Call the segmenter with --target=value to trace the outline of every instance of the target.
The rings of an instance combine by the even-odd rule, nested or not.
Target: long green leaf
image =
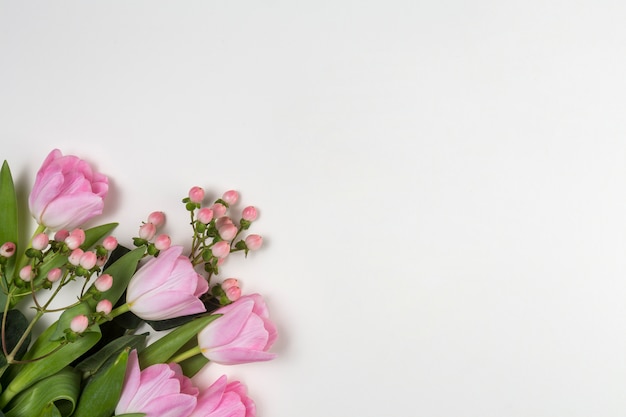
[[[75,417],[108,417],[112,415],[119,400],[121,394],[125,375],[129,351],[127,348],[117,356],[114,361],[110,361],[92,377],[88,381],[83,390],[80,396],[77,409],[73,415]]]
[[[145,346],[148,333],[144,333],[139,335],[125,335],[118,337],[90,356],[86,358],[76,365],[75,369],[79,371],[83,375],[83,379],[88,378],[96,373],[112,358],[116,357],[124,351],[128,349],[135,349],[139,350]]]
[[[139,353],[139,361],[142,369],[148,366],[158,363],[165,363],[184,345],[197,335],[198,332],[211,322],[222,315],[208,315],[208,316],[197,318],[189,322],[182,326],[175,329],[150,345]]]
[[[65,367],[57,373],[41,380],[15,397],[8,405],[6,413],[6,417],[42,416],[49,416],[60,415],[64,417],[69,416],[73,413],[80,393],[80,377],[78,373],[70,367]]]
[[[12,242],[18,245],[18,214],[17,199],[10,169],[7,161],[4,161],[0,173],[0,245],[8,242]],[[5,266],[6,276],[1,279],[10,281],[12,275],[17,255],[8,259]],[[6,294],[0,290],[0,307],[3,308],[6,302]]]

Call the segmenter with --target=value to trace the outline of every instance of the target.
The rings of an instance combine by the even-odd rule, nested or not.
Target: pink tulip
[[[205,293],[208,289],[208,284],[205,278],[198,274],[187,257],[182,255],[183,246],[172,246],[167,250],[160,252],[159,256],[151,259],[140,268],[131,279],[127,288],[127,303],[131,311],[144,320],[160,320],[200,313],[206,311],[204,304],[198,297]]]
[[[224,374],[210,386],[199,394],[196,407],[189,417],[256,417],[256,412],[255,403],[248,397],[246,387],[238,381],[227,383],[227,378]]]
[[[97,215],[101,214],[104,206],[103,200],[108,192],[108,178],[102,174],[95,172],[88,163],[73,155],[63,156],[60,150],[54,149],[44,161],[36,176],[35,183],[29,197],[29,207],[31,213],[38,223],[52,230],[67,229],[72,229],[82,224]]]
[[[134,350],[129,353],[125,378],[121,395],[115,410],[116,415],[136,413],[143,413],[145,417],[174,417],[189,416],[196,406],[198,390],[191,385],[191,381],[183,375],[180,367],[176,364],[156,364],[140,370],[137,352]]]
[[[269,319],[269,314],[265,303],[259,293],[243,296],[236,301],[215,311],[214,314],[221,314],[222,316],[213,321],[198,333],[198,343],[204,356],[214,362],[227,365],[270,360],[274,358],[275,354],[267,352],[277,338],[277,328]]]

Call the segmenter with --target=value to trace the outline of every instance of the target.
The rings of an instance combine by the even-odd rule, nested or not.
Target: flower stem
[[[101,319],[97,324],[101,324],[106,321],[114,318],[129,311],[130,307],[128,303],[126,303],[111,311],[111,313],[105,318]]]
[[[172,362],[179,363],[185,360],[202,353],[201,350],[200,346],[196,346],[192,348],[173,357],[168,360],[168,362]]]

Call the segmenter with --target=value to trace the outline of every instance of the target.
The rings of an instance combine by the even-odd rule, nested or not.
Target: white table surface
[[[393,416],[446,417],[623,417],[626,413],[626,30],[626,3],[614,1],[351,1],[0,1],[0,157],[9,161],[21,193],[27,193],[37,167],[52,147],[84,157],[111,178],[111,192],[102,221],[120,221],[116,234],[127,245],[148,212],[161,209],[168,214],[167,229],[178,243],[187,242],[187,219],[179,201],[192,185],[204,186],[213,197],[230,188],[240,190],[243,204],[258,205],[261,215],[253,230],[266,236],[263,250],[226,265],[223,274],[241,278],[244,292],[262,292],[280,331],[276,361],[214,369],[246,383],[262,417],[370,417]]]

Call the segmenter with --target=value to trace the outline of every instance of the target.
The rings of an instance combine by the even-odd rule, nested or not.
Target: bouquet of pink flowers
[[[107,177],[76,156],[65,156],[56,148],[48,155],[38,172],[28,199],[29,210],[37,225],[27,245],[20,241],[20,212],[9,165],[4,161],[0,174],[0,299],[2,353],[0,357],[0,416],[13,417],[63,416],[88,417],[132,416],[161,417],[255,417],[255,406],[242,383],[220,376],[206,389],[199,389],[192,378],[212,362],[227,365],[270,360],[276,356],[269,351],[277,337],[276,325],[269,319],[268,308],[260,294],[242,294],[237,278],[217,279],[221,265],[236,251],[246,255],[262,247],[262,236],[247,233],[258,214],[255,206],[247,206],[234,217],[231,213],[239,198],[239,192],[230,189],[210,205],[205,205],[205,189],[193,186],[182,200],[189,215],[192,232],[191,250],[173,244],[170,236],[159,232],[165,221],[164,212],[154,211],[140,225],[131,248],[123,247],[111,233],[118,224],[112,223],[84,229],[86,223],[102,212],[109,185]],[[62,290],[77,292],[69,305],[57,306]],[[47,314],[57,319],[40,332],[36,325]],[[156,331],[161,337],[149,338]]]

